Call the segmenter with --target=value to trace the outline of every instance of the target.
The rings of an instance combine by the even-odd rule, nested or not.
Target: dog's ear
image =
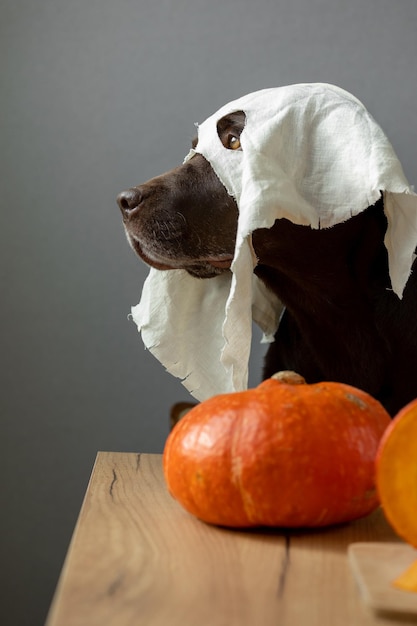
[[[171,406],[170,415],[170,425],[171,429],[177,424],[180,419],[190,411],[194,407],[199,403],[179,402]]]

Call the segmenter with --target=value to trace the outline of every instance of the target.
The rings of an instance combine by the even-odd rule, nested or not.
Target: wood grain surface
[[[404,617],[376,614],[363,602],[348,562],[347,549],[350,543],[366,541],[395,542],[397,538],[386,522],[380,510],[357,522],[319,531],[299,531],[267,530],[237,531],[208,526],[186,513],[167,493],[162,472],[161,455],[102,452],[98,455],[48,618],[47,626],[329,626],[355,626],[404,624]]]

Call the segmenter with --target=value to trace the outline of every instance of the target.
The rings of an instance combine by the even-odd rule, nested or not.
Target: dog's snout
[[[123,214],[128,215],[138,207],[142,201],[142,193],[140,188],[131,188],[127,190],[120,193],[117,197],[117,202]]]

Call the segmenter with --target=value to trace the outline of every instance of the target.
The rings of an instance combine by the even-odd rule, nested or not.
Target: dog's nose
[[[120,193],[117,197],[117,202],[124,216],[129,214],[138,207],[142,200],[142,194],[139,188],[131,188],[127,190]]]

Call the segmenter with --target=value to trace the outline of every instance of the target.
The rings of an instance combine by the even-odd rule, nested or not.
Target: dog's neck
[[[376,204],[344,223],[322,230],[314,230],[309,227],[296,225],[285,219],[278,220],[271,229],[261,229],[253,233],[252,242],[258,261],[255,272],[293,314],[304,312],[310,315],[317,308],[327,307],[331,309],[347,309],[360,299],[368,301],[376,292],[390,287],[387,252],[383,241],[387,225],[382,198]]]
[[[276,344],[281,347],[287,343],[287,333],[303,346],[304,354],[310,354],[300,362],[301,373],[309,380],[341,380],[362,388],[366,380],[366,390],[372,394],[380,394],[389,352],[390,336],[396,333],[386,316],[380,314],[389,299],[394,310],[400,301],[390,288],[387,250],[383,242],[387,224],[383,209],[384,203],[380,202],[344,223],[325,230],[313,230],[305,226],[297,226],[285,220],[278,220],[270,231],[265,230],[253,232],[253,245],[259,260],[255,272],[280,299],[286,308],[284,323],[279,326],[277,333],[280,337]]]

